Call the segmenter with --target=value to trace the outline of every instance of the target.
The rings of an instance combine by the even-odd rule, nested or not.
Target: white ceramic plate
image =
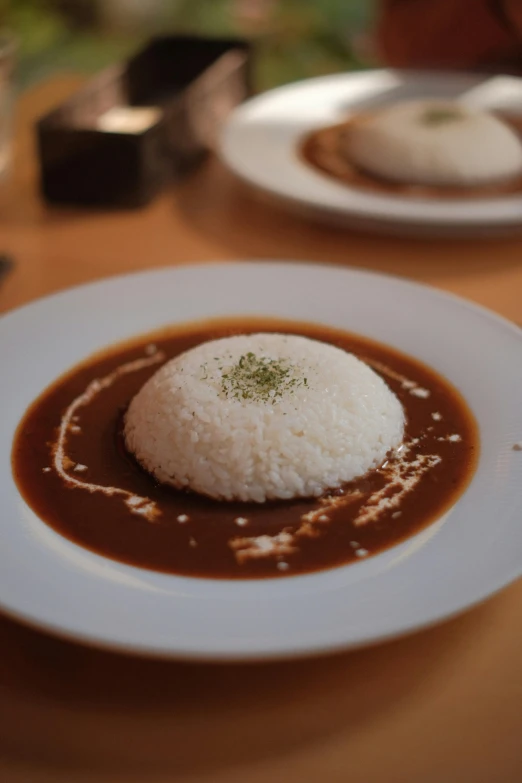
[[[480,75],[408,73],[380,70],[315,78],[270,91],[245,103],[232,114],[223,132],[220,149],[223,160],[239,177],[265,193],[283,200],[286,205],[311,215],[341,222],[351,226],[395,233],[416,233],[438,235],[496,235],[522,228],[522,196],[515,195],[498,198],[450,200],[415,199],[369,193],[340,183],[316,171],[300,159],[297,150],[300,138],[314,129],[342,121],[355,112],[400,100],[425,97],[456,98],[484,108],[510,110],[513,114],[522,112],[522,79],[511,77],[487,77]]]
[[[97,283],[46,298],[0,319],[0,363],[3,368],[0,390],[0,495],[1,499],[0,604],[7,612],[49,630],[94,643],[155,655],[217,659],[266,658],[318,653],[360,645],[408,632],[457,613],[507,584],[522,572],[522,452],[512,450],[513,444],[522,440],[522,331],[487,311],[420,285],[385,276],[320,266],[266,263],[215,265],[147,272]],[[111,343],[171,323],[207,317],[247,313],[308,320],[350,330],[387,343],[418,358],[443,374],[461,390],[479,422],[482,445],[478,469],[470,487],[442,523],[434,525],[410,540],[366,561],[306,576],[239,582],[169,576],[114,562],[69,542],[38,519],[19,495],[11,475],[10,453],[14,430],[27,407],[50,382],[81,359]]]

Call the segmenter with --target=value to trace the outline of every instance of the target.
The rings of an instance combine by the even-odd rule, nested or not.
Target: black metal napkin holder
[[[42,194],[50,202],[105,206],[140,206],[146,204],[167,182],[193,168],[215,144],[221,127],[228,114],[251,93],[249,43],[234,39],[210,39],[180,36],[166,36],[153,39],[145,48],[125,64],[109,68],[96,76],[64,103],[39,120],[37,128]]]

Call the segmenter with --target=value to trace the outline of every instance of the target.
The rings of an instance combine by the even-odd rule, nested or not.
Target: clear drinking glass
[[[0,30],[0,180],[7,171],[10,158],[12,109],[13,101],[13,77],[16,48],[16,43],[14,38],[8,31]]]

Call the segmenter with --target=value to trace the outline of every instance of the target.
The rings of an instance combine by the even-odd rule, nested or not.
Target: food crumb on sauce
[[[428,398],[430,395],[430,391],[427,389],[420,387],[417,387],[410,389],[410,394],[416,397],[424,399]]]
[[[370,553],[367,549],[360,547],[355,551],[355,555],[360,558],[365,557]]]
[[[329,522],[330,520],[328,516],[324,514],[323,514],[318,517],[318,521],[321,522]]]
[[[177,521],[182,524],[188,522],[189,520],[189,519],[188,515],[184,514],[182,514],[177,517]]]
[[[134,508],[141,505],[144,499],[139,496],[135,495],[134,495],[127,499],[126,503],[128,507],[133,508]]]
[[[433,412],[431,415],[431,416],[434,421],[440,421],[442,420],[442,416],[440,412]]]
[[[355,541],[350,541],[350,546],[357,549],[360,546],[359,542]]]
[[[69,427],[69,431],[74,434],[81,434],[82,432],[82,430],[80,426],[76,424],[73,424]]]
[[[249,560],[269,557],[290,555],[296,552],[295,541],[295,536],[284,530],[273,536],[265,534],[256,537],[232,539],[228,544],[234,552],[236,560],[240,565]]]
[[[241,526],[246,526],[248,523],[248,519],[243,517],[236,517],[234,521],[236,525]]]
[[[191,548],[197,547],[197,542],[192,536],[189,540],[189,544]]]
[[[88,470],[88,468],[87,466],[80,463],[77,463],[73,469],[76,472],[84,472]]]
[[[392,516],[393,519],[399,518],[402,514],[402,512],[401,511],[397,511],[393,513]]]
[[[49,467],[45,467],[41,470],[45,473],[51,472],[51,468]]]
[[[138,506],[134,505],[132,508],[132,513],[143,516],[149,520],[149,521],[153,521],[158,514],[155,504],[151,502],[147,503],[142,501],[145,499],[141,499],[142,504]]]
[[[281,571],[285,571],[289,569],[289,565],[287,562],[281,561],[277,563],[277,569]]]

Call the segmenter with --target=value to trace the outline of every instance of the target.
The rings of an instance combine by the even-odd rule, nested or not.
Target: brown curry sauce
[[[16,433],[12,454],[13,472],[22,497],[42,520],[77,544],[110,558],[148,569],[191,576],[221,578],[255,578],[294,575],[342,565],[379,552],[415,534],[440,517],[456,500],[472,477],[478,453],[478,435],[472,415],[457,391],[432,370],[392,349],[358,336],[317,325],[261,319],[244,318],[187,325],[144,336],[93,356],[59,379],[30,406]],[[159,485],[135,463],[122,444],[122,416],[131,398],[160,365],[151,366],[124,376],[80,412],[81,433],[68,436],[68,455],[72,461],[87,466],[86,481],[118,487],[152,499],[163,513],[153,522],[130,512],[121,499],[66,486],[52,466],[52,448],[63,412],[93,379],[103,377],[122,364],[143,357],[147,346],[153,342],[169,359],[202,342],[232,334],[257,332],[272,331],[299,334],[334,344],[370,362],[378,362],[429,390],[429,398],[416,397],[395,378],[382,375],[404,405],[407,419],[406,437],[420,439],[414,451],[419,454],[438,454],[442,462],[430,470],[400,503],[400,514],[384,511],[374,522],[355,527],[353,521],[362,501],[328,512],[328,523],[317,526],[317,536],[299,539],[297,551],[283,557],[270,556],[238,562],[229,542],[237,537],[270,535],[298,529],[302,515],[321,507],[318,499],[252,504],[220,502]],[[364,497],[384,484],[383,475],[377,469],[333,494],[360,489]],[[237,527],[236,518],[248,519],[247,526]],[[447,439],[457,432],[460,439],[455,442]],[[186,514],[188,521],[177,521]]]

